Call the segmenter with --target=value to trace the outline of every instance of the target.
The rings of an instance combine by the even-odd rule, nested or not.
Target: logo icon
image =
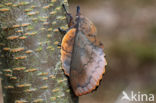
[[[130,101],[130,98],[129,98],[127,93],[124,91],[122,92],[123,96],[121,99],[123,100],[127,100]]]

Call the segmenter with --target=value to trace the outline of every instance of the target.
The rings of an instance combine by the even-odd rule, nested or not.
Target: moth
[[[64,71],[65,75],[69,76],[70,83],[73,90],[76,96],[80,96],[91,92],[92,91],[98,86],[101,79],[105,71],[105,67],[107,64],[107,63],[104,56],[105,56],[103,49],[103,45],[97,38],[97,33],[96,28],[92,22],[87,18],[83,16],[80,12],[80,8],[78,5],[77,10],[76,16],[75,23],[70,13],[68,13],[64,5],[63,4],[64,11],[65,9],[67,16],[70,18],[66,20],[68,21],[69,30],[65,31],[60,28],[59,29],[60,32],[64,34],[61,45],[61,57],[62,67]]]

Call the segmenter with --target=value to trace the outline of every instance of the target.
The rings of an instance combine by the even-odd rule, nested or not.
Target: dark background
[[[73,15],[75,15],[77,5],[80,5],[82,14],[86,16],[93,21],[97,28],[98,32],[98,37],[103,43],[105,48],[104,49],[108,65],[106,68],[106,72],[103,77],[101,84],[98,89],[94,92],[88,95],[82,96],[80,98],[80,103],[136,103],[134,102],[130,102],[121,100],[122,92],[124,89],[130,96],[130,92],[133,91],[136,93],[140,92],[144,94],[156,94],[156,0],[69,0],[70,9]],[[138,103],[146,103],[145,101]]]

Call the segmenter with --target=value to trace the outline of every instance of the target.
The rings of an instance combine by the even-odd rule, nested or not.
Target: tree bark
[[[62,37],[57,28],[60,27],[63,29],[68,29],[65,13],[61,5],[64,3],[67,7],[68,5],[67,0],[1,0],[0,3],[0,66],[2,77],[2,85],[3,89],[4,103],[78,103],[78,98],[72,94],[70,89],[68,85],[68,80],[65,76],[63,72],[61,67],[60,56],[60,49],[58,45],[61,41]]]

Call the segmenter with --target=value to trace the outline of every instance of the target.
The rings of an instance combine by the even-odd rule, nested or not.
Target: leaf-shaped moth
[[[61,59],[62,65],[64,72],[69,78],[71,86],[76,96],[80,96],[91,92],[92,91],[98,86],[101,79],[105,71],[105,67],[107,64],[107,63],[104,56],[105,56],[103,49],[103,45],[97,38],[96,28],[92,22],[87,18],[83,16],[80,12],[80,8],[78,5],[77,9],[76,18],[74,23],[72,16],[68,13],[64,5],[63,6],[63,7],[66,12],[66,13],[69,18],[67,19],[69,28],[69,30],[65,31],[59,28],[59,31],[65,34],[62,40],[61,47]]]

